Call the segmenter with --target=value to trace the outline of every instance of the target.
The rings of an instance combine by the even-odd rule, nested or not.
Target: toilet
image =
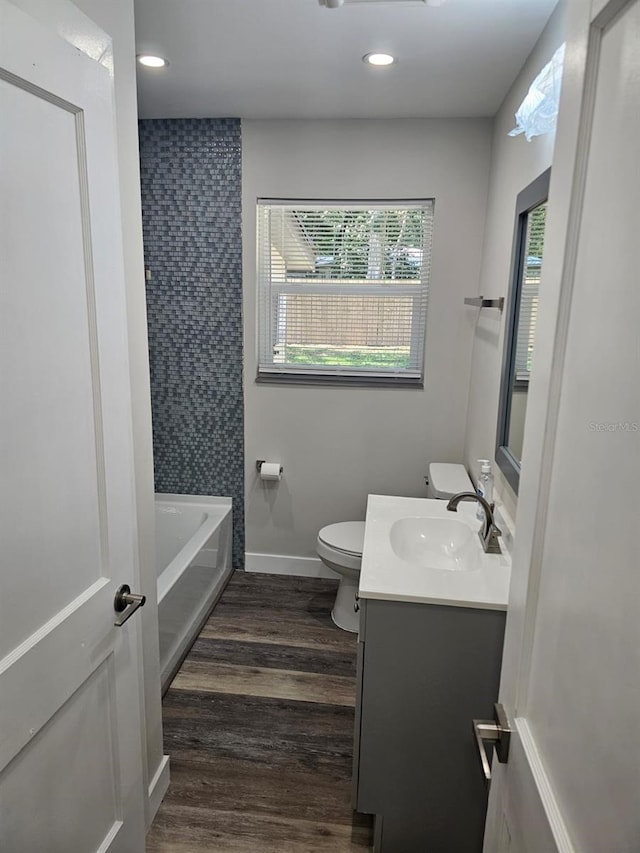
[[[357,633],[359,629],[359,618],[357,597],[363,548],[365,525],[365,521],[345,521],[324,526],[318,533],[316,551],[322,562],[329,568],[341,576],[340,583],[331,615],[335,625],[349,632]],[[460,464],[448,463],[430,463],[428,471],[427,497],[435,499],[449,500],[455,494],[466,491],[476,491],[464,466]]]
[[[341,576],[338,590],[331,615],[333,621],[338,627],[351,632],[357,633],[359,629],[359,616],[356,596],[358,592],[364,537],[365,521],[348,521],[331,524],[322,528],[318,533],[316,550],[322,562],[329,568]]]

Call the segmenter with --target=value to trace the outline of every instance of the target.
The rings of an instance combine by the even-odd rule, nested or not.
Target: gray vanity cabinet
[[[505,617],[505,611],[381,600],[362,599],[358,657],[358,671],[354,758],[354,809],[376,815],[375,853],[475,853],[481,851],[488,790],[481,769],[472,728],[472,718],[493,718],[493,703],[497,702]]]

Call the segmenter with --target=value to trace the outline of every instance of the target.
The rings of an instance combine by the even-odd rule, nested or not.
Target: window
[[[259,200],[258,209],[259,356],[258,381],[280,381],[422,385],[424,345],[433,218],[433,201],[391,202],[294,202]]]

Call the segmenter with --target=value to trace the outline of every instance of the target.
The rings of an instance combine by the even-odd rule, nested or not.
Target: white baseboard
[[[169,765],[169,755],[163,755],[162,759],[155,774],[148,787],[147,816],[147,831],[149,830],[164,797],[168,789],[170,780]]]
[[[279,555],[256,553],[245,553],[245,572],[260,573],[334,579],[340,579],[338,575],[322,563],[319,558],[299,557],[288,555]]]

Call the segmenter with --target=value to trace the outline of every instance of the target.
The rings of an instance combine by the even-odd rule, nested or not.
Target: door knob
[[[123,584],[117,591],[114,600],[114,609],[116,613],[120,614],[115,620],[114,625],[120,627],[132,616],[134,612],[144,605],[146,601],[146,596],[131,593],[130,588],[127,584]]]
[[[473,728],[478,748],[483,771],[486,780],[490,782],[491,778],[491,768],[484,741],[493,743],[498,759],[501,763],[507,763],[508,759],[511,730],[504,707],[497,702],[494,706],[494,720],[473,720]]]

